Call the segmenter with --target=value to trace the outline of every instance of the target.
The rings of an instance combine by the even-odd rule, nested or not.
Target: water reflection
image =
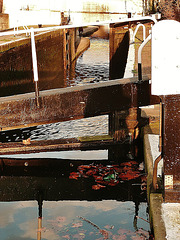
[[[119,202],[112,200],[108,201],[96,202],[73,201],[73,202],[66,201],[56,202],[43,202],[43,211],[42,228],[38,230],[37,209],[37,202],[33,201],[27,202],[14,202],[10,204],[6,203],[2,203],[0,209],[1,215],[5,210],[9,218],[7,219],[1,217],[0,220],[2,224],[0,229],[1,239],[26,239],[31,240],[38,239],[50,239],[54,240],[65,239],[86,239],[90,240],[95,239],[105,239],[96,227],[81,219],[77,216],[81,216],[95,224],[100,228],[108,232],[108,239],[148,239],[148,224],[144,221],[138,221],[138,227],[139,231],[135,233],[132,220],[134,216],[134,210],[135,206],[133,202]],[[146,214],[144,214],[147,206],[143,203],[140,204],[139,214],[142,218],[146,218]],[[21,217],[17,219],[17,215]],[[2,232],[2,225],[4,230]]]
[[[106,149],[105,151],[96,153],[92,159],[92,152],[83,152],[84,157],[78,155],[73,152],[59,153],[60,152],[42,154],[40,160],[40,156],[29,155],[28,159],[24,156],[13,156],[12,158],[1,159],[0,198],[0,234],[2,240],[8,239],[19,240],[46,239],[50,240],[63,239],[85,239],[89,240],[102,239],[149,239],[149,225],[145,220],[149,219],[146,213],[147,204],[146,201],[146,190],[141,188],[141,178],[129,180],[123,180],[114,186],[107,186],[98,190],[91,189],[95,182],[93,177],[81,177],[74,179],[69,178],[71,172],[77,172],[78,166],[82,164],[82,160],[84,165],[95,164],[99,164],[97,155],[102,156],[99,158],[104,166],[112,164],[114,159],[110,159]],[[22,141],[22,139],[29,137],[33,140],[38,140],[62,138],[69,138],[83,136],[101,135],[108,133],[108,116],[102,116],[96,118],[52,124],[29,129],[22,129],[18,132],[12,132],[11,136],[5,133],[1,134],[1,141]],[[108,40],[103,40],[91,39],[91,47],[78,61],[76,67],[76,76],[72,79],[68,79],[69,86],[109,80]],[[123,145],[119,151],[127,150],[122,156],[127,157],[129,147]],[[129,159],[119,157],[117,164],[123,161],[129,161]],[[92,59],[94,48],[96,52]],[[115,156],[115,149],[111,150]],[[143,219],[137,219],[137,215]],[[100,47],[100,51],[96,51]]]
[[[82,160],[68,160],[44,159],[40,160],[31,159],[32,164],[26,165],[25,162],[30,160],[24,159],[19,160],[11,159],[3,159],[4,163],[1,167],[0,193],[0,229],[1,239],[90,239],[146,239],[149,235],[149,224],[143,220],[137,220],[136,215],[143,219],[147,220],[146,210],[147,206],[146,201],[146,193],[141,187],[141,177],[135,180],[121,181],[118,185],[112,186],[108,185],[104,188],[95,191],[92,187],[95,182],[93,177],[80,177],[76,180],[70,178],[70,173],[77,171],[78,167],[82,164]],[[93,164],[94,166],[100,164],[109,167],[110,162],[107,160],[97,161],[99,160],[84,160],[83,164],[88,165]]]

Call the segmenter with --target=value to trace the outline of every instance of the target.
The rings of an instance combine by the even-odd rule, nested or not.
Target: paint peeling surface
[[[180,233],[180,203],[163,203],[162,206],[162,216],[165,224],[166,232],[166,239],[169,240],[175,240],[179,239]]]

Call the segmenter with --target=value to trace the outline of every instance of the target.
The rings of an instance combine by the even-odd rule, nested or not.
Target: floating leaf
[[[106,186],[99,184],[95,185],[93,185],[92,188],[94,190],[98,190],[102,188],[105,188]]]
[[[110,165],[104,166],[100,164],[80,165],[78,168],[78,172],[71,172],[69,178],[72,179],[76,179],[76,180],[80,177],[88,178],[89,177],[93,177],[95,181],[97,184],[92,186],[92,189],[97,190],[101,189],[102,187],[109,186],[116,186],[119,182],[119,180],[126,181],[132,180],[138,178],[142,175],[140,171],[138,171],[138,163],[135,161],[130,161],[128,162],[124,162],[119,165]],[[143,177],[141,181],[145,181],[143,179]],[[143,185],[143,190],[145,189]]]

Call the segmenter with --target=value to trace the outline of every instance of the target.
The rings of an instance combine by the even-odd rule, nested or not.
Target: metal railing
[[[2,36],[6,36],[24,34],[31,36],[31,47],[32,55],[33,73],[35,85],[35,93],[37,106],[39,106],[39,99],[38,80],[38,71],[37,58],[35,42],[35,38],[34,33],[46,32],[55,30],[66,29],[77,28],[89,26],[97,26],[122,23],[126,24],[133,22],[138,22],[147,20],[152,21],[155,23],[157,22],[156,18],[155,17],[147,16],[143,16],[145,17],[133,18],[126,18],[117,20],[113,20],[97,22],[84,23],[68,25],[59,26],[40,28],[35,28],[27,29],[29,28],[24,28],[24,30],[19,30],[17,26],[17,30],[12,31],[0,32],[0,37]],[[140,23],[139,26],[137,29],[137,31],[140,26],[142,25]],[[141,57],[138,57],[139,61],[141,60]],[[141,45],[140,48],[142,48]],[[144,43],[146,42],[145,40]]]
[[[138,80],[141,81],[142,79],[142,51],[144,47],[151,39],[151,34],[149,34],[149,35],[140,46],[138,50]]]
[[[144,25],[142,24],[138,24],[134,32],[133,37],[133,42],[131,43],[135,43],[135,38],[138,31],[141,26],[143,29],[143,41],[145,41],[146,37],[146,29]]]

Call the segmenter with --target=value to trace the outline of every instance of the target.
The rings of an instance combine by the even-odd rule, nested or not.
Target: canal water
[[[131,153],[131,147],[127,143],[122,147],[122,154],[119,155],[119,159],[113,160],[112,155],[117,149],[110,149],[89,151],[54,152],[24,155],[16,155],[3,157],[4,165],[1,166],[0,191],[0,239],[5,240],[14,240],[19,239],[28,240],[41,239],[45,240],[74,239],[101,240],[105,239],[120,240],[151,239],[148,213],[148,208],[146,200],[146,177],[144,171],[141,148],[135,158]],[[18,141],[29,137],[33,140],[37,140],[63,138],[70,138],[84,136],[104,135],[108,134],[108,115],[98,117],[61,123],[45,125],[34,128],[15,131],[10,134],[5,133],[1,134],[1,142],[14,141]],[[109,80],[109,45],[108,40],[100,39],[91,39],[91,47],[78,60],[76,65],[75,78],[68,80],[69,86],[87,84]]]

